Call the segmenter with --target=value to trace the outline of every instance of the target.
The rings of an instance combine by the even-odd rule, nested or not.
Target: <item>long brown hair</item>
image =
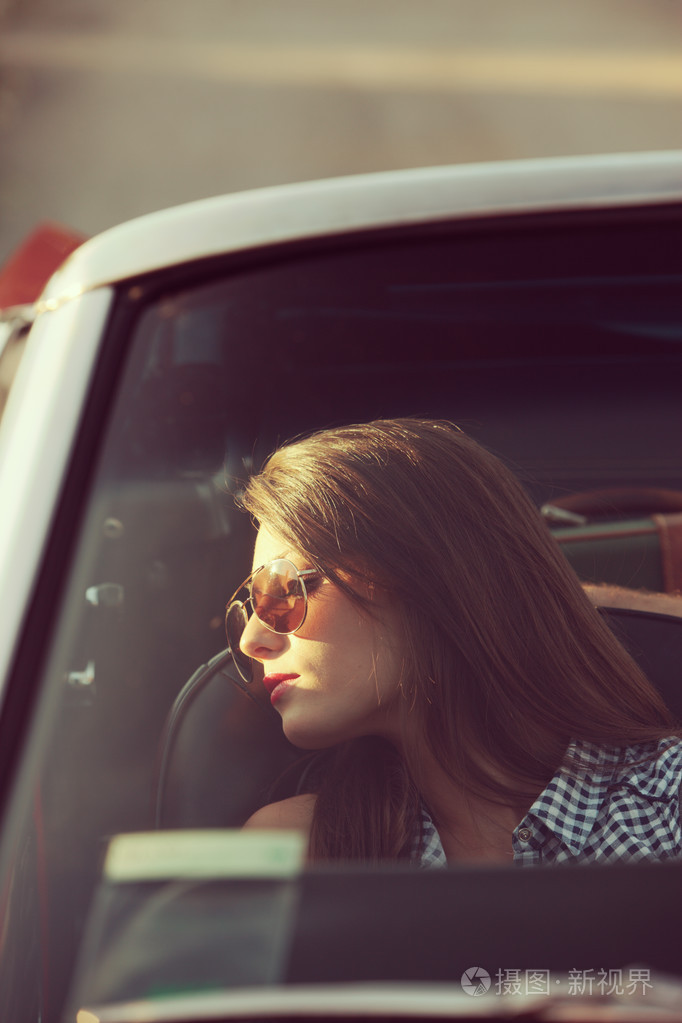
[[[500,803],[532,802],[564,761],[569,743],[575,739],[619,747],[661,739],[675,730],[662,700],[595,610],[522,486],[502,462],[449,422],[396,418],[323,431],[280,448],[248,483],[242,505],[261,523],[286,540],[371,615],[371,604],[347,578],[374,582],[391,595],[403,641],[402,710],[451,778],[471,792]],[[419,761],[414,756],[407,764],[384,739],[349,742],[333,752],[319,786],[311,842],[312,856],[354,858],[408,857],[419,816]],[[498,780],[500,776],[516,779],[512,789]]]

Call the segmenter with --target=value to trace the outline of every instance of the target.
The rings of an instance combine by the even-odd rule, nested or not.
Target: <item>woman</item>
[[[429,867],[462,861],[535,863],[680,855],[679,795],[682,748],[664,703],[595,611],[523,489],[501,462],[448,422],[398,419],[328,430],[281,448],[249,483],[242,503],[259,523],[249,601],[230,605],[227,638],[244,675],[258,666],[289,740],[303,749],[329,751],[308,792],[262,808],[246,824],[250,827],[294,827],[309,834],[311,858],[410,859]]]

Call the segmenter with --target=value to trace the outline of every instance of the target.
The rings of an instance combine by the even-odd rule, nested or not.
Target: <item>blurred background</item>
[[[89,235],[142,213],[214,194],[312,178],[414,166],[538,156],[676,148],[682,145],[682,3],[676,0],[306,0],[0,0],[0,264],[37,222],[53,218]]]

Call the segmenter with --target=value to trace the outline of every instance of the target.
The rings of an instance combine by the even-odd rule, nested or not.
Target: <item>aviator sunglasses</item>
[[[282,635],[294,634],[303,624],[307,615],[308,599],[304,578],[320,574],[316,569],[298,570],[294,564],[286,559],[276,559],[259,567],[241,584],[227,605],[225,624],[228,646],[241,677],[249,684],[253,681],[253,661],[240,650],[240,641],[250,616],[249,606],[262,625],[272,632]],[[249,594],[243,599],[238,599],[243,589]]]

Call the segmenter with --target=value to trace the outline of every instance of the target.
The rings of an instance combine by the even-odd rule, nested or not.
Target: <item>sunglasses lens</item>
[[[266,565],[254,575],[251,585],[251,596],[253,609],[260,621],[276,633],[287,634],[294,632],[304,621],[306,609],[306,597],[302,582],[294,565],[287,560],[279,559]]]
[[[233,602],[228,608],[225,622],[228,645],[233,658],[234,663],[243,679],[249,684],[253,678],[253,663],[250,658],[243,654],[240,648],[240,641],[248,620],[247,610],[241,602]]]
[[[240,650],[240,642],[250,616],[245,605],[250,602],[258,620],[275,633],[288,634],[295,632],[305,621],[307,600],[304,586],[295,566],[285,559],[277,559],[260,568],[250,579],[250,599],[245,585],[236,595],[243,599],[234,599],[227,609],[225,624],[228,645],[237,669],[244,680],[250,684],[254,676],[254,662]]]

